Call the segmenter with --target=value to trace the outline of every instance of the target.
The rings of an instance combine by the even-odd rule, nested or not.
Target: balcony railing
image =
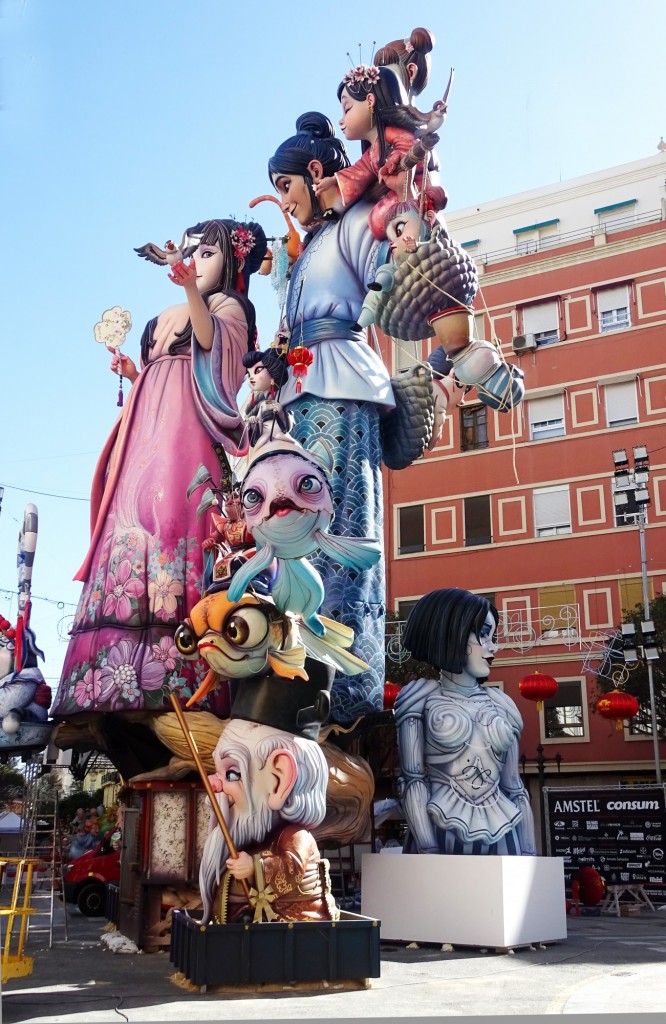
[[[638,215],[633,215],[596,225],[538,239],[522,241],[509,248],[476,254],[471,254],[477,264],[485,265],[548,251],[558,247],[592,239],[596,233],[610,234],[664,220],[661,211],[657,210]]]
[[[579,604],[561,604],[559,605],[513,609],[500,613],[497,635],[499,650],[525,653],[534,647],[559,646],[582,649],[589,637],[584,638],[581,632]],[[403,664],[410,656],[402,641],[406,621],[387,622],[385,634],[386,642],[385,650],[387,658],[395,664]]]

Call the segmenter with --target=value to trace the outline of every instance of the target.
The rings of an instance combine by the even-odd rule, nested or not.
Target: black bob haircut
[[[499,618],[496,608],[484,597],[459,588],[448,588],[432,591],[421,598],[409,615],[402,643],[415,659],[426,662],[438,669],[453,673],[462,672],[467,659],[467,649],[470,633],[479,636],[489,611],[498,625]]]

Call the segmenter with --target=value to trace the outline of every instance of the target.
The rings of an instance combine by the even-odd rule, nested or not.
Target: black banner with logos
[[[543,788],[548,855],[563,857],[566,887],[569,892],[572,877],[581,866],[593,866],[609,885],[642,884],[653,903],[666,903],[666,801],[664,787],[643,787],[572,789]]]

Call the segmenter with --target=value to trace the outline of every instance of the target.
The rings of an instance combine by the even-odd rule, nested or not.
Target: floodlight
[[[646,661],[655,661],[659,659],[659,652],[656,645],[656,633],[653,620],[645,620],[642,624],[643,653]]]
[[[649,480],[649,467],[645,467],[643,468],[637,468],[634,474],[634,482],[638,485],[642,486],[647,484]]]
[[[614,505],[616,509],[621,511],[623,508],[629,504],[628,493],[626,492],[615,492],[613,496]]]
[[[644,445],[633,446],[633,456],[636,461],[648,461],[648,456],[647,447]]]
[[[650,504],[650,498],[649,491],[644,487],[640,487],[642,488],[637,488],[634,495],[636,504],[640,506]]]
[[[626,451],[627,450],[621,449],[613,451],[613,459],[615,466],[621,466],[628,465],[628,459]]]
[[[632,483],[631,476],[628,470],[623,469],[615,472],[614,477],[614,485],[616,491],[626,491],[632,488]]]

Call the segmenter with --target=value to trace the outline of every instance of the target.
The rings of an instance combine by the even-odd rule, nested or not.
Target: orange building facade
[[[476,258],[480,286],[475,305],[475,336],[499,340],[504,358],[524,370],[526,393],[522,404],[511,413],[498,413],[479,402],[474,390],[446,421],[441,442],[407,470],[385,473],[388,607],[404,619],[420,596],[435,588],[456,586],[489,596],[500,613],[499,648],[490,681],[512,695],[524,718],[521,747],[526,784],[577,787],[655,782],[655,750],[648,707],[621,730],[594,712],[598,675],[610,672],[604,657],[606,639],[621,623],[623,610],[642,604],[644,575],[635,506],[618,519],[613,498],[613,451],[646,445],[650,466],[645,549],[649,596],[666,593],[666,152],[653,157],[447,215],[447,231]],[[556,677],[559,692],[540,709],[519,694],[518,681],[535,670]],[[438,342],[392,343],[383,338],[384,356],[394,370],[426,357]]]

